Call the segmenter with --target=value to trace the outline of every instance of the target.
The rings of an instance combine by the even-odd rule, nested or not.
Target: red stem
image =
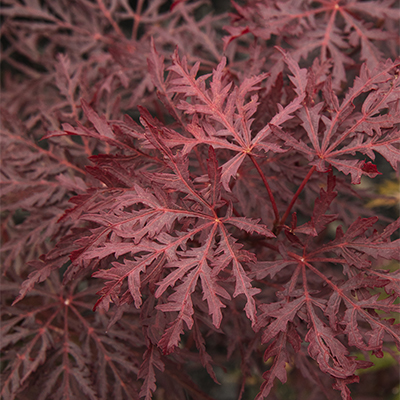
[[[281,220],[279,225],[283,225],[285,222],[293,206],[300,194],[316,168],[314,165],[309,171],[298,189],[294,195],[286,211]]]
[[[278,222],[279,220],[279,214],[273,194],[270,188],[266,178],[257,162],[252,154],[248,154],[251,160],[255,166],[258,172],[261,177],[266,188],[272,205],[275,216],[275,219],[274,224]]]
[[[137,4],[135,16],[134,14],[134,23],[132,31],[132,37],[131,39],[135,40],[139,39],[137,37],[141,16],[144,0],[139,0]]]

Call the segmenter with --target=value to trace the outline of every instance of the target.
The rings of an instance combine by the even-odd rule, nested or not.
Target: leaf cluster
[[[232,2],[231,14],[214,12],[206,1],[64,1],[10,0],[2,3],[1,181],[2,340],[1,395],[4,399],[100,399],[211,399],[219,394],[196,382],[196,371],[204,369],[215,384],[221,383],[221,369],[237,364],[241,375],[235,398],[249,398],[251,378],[257,382],[256,399],[281,398],[276,381],[291,383],[301,398],[351,399],[362,368],[368,371],[376,357],[399,357],[393,346],[400,348],[400,330],[396,319],[400,284],[399,217],[373,212],[376,193],[362,182],[381,176],[381,168],[399,173],[400,61],[396,56],[398,10],[392,1],[247,1],[243,6]]]

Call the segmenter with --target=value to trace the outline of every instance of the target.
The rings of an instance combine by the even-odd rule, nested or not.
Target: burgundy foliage
[[[237,384],[232,399],[282,399],[281,383],[287,383],[298,399],[352,399],[366,399],[357,388],[360,372],[372,366],[371,355],[398,357],[394,344],[400,347],[400,330],[396,318],[400,292],[398,220],[395,215],[376,215],[364,205],[373,195],[373,187],[364,184],[385,171],[397,171],[400,160],[400,60],[396,56],[400,12],[392,0],[359,1],[355,0],[268,0],[210,4],[206,1],[50,0],[6,0],[1,2],[2,78],[1,115],[1,218],[2,256],[1,395],[2,399],[219,399],[224,391],[224,371],[236,369]]]

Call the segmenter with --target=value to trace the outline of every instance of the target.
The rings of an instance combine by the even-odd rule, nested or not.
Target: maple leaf
[[[339,87],[341,81],[346,81],[345,66],[354,64],[354,59],[348,56],[348,51],[352,49],[360,52],[359,57],[368,64],[369,68],[374,68],[383,60],[382,43],[386,40],[393,40],[396,34],[388,25],[388,29],[375,29],[369,19],[385,18],[397,21],[400,17],[397,9],[393,7],[393,2],[378,1],[358,2],[360,1],[346,2],[339,4],[334,2],[328,3],[318,1],[311,7],[307,1],[272,1],[267,4],[250,2],[243,6],[233,3],[238,16],[233,15],[237,20],[235,25],[224,27],[230,35],[224,38],[225,46],[249,33],[262,40],[269,40],[272,35],[283,36],[291,48],[290,53],[297,62],[302,58],[307,59],[313,53],[317,52],[322,63],[329,57],[333,62],[333,67],[335,87]],[[342,24],[346,25],[343,30]]]
[[[351,175],[353,184],[359,184],[362,175],[367,175],[373,178],[379,173],[374,165],[370,162],[366,163],[361,160],[341,158],[344,156],[358,152],[368,155],[371,159],[375,158],[374,151],[383,155],[396,171],[400,160],[400,152],[392,145],[399,142],[399,133],[395,129],[395,125],[398,121],[398,112],[394,111],[393,118],[386,118],[382,119],[380,113],[386,107],[392,108],[397,91],[398,81],[395,77],[391,76],[399,64],[389,60],[370,72],[364,64],[360,77],[356,79],[353,87],[348,93],[340,106],[334,93],[330,93],[329,101],[334,99],[335,109],[330,118],[321,112],[324,104],[320,103],[310,108],[305,105],[297,114],[300,119],[309,139],[310,146],[303,141],[297,139],[280,128],[271,123],[270,126],[274,134],[284,141],[288,146],[305,155],[312,165],[316,167],[317,171],[327,172],[326,162],[344,173]],[[285,60],[294,76],[294,83],[300,91],[302,78],[297,65],[290,56],[286,54]],[[363,108],[361,118],[354,110],[354,100],[363,93],[369,93],[366,102],[371,106]],[[369,127],[376,125],[376,129],[379,129],[380,134],[369,138],[369,132],[359,128],[367,119]],[[321,121],[326,128],[321,130]],[[348,120],[348,126],[343,122]],[[350,144],[347,140],[352,137]],[[380,130],[385,127],[384,132]]]
[[[111,386],[107,388],[108,376],[108,369],[113,377],[113,391],[117,398],[122,398],[122,393],[129,398],[134,398],[131,393],[135,386],[124,383],[126,375],[137,370],[128,361],[127,352],[128,340],[116,330],[110,330],[108,335],[104,334],[103,323],[97,318],[86,319],[83,315],[89,310],[85,302],[88,298],[92,298],[97,288],[91,286],[84,291],[76,292],[73,284],[68,288],[63,288],[57,275],[53,273],[49,278],[53,286],[51,290],[38,287],[28,295],[29,299],[21,300],[16,307],[7,307],[8,318],[7,323],[2,325],[2,335],[5,339],[2,344],[2,350],[9,350],[14,343],[19,343],[19,350],[10,352],[8,365],[3,372],[2,397],[10,399],[24,391],[24,385],[36,377],[43,367],[49,371],[45,379],[36,379],[36,384],[40,386],[39,399],[45,399],[52,393],[57,400],[68,396],[95,399],[110,393]],[[94,380],[89,367],[94,362],[97,366],[99,375],[103,377],[102,381]],[[35,310],[29,310],[29,303],[33,300],[38,303]],[[136,346],[142,346],[139,341]]]
[[[196,77],[201,64],[197,63],[189,70],[186,58],[180,59],[176,50],[172,58],[173,64],[167,70],[171,72],[167,79],[168,85],[161,80],[162,63],[154,49],[150,66],[154,75],[155,84],[162,89],[163,99],[170,99],[166,105],[168,110],[174,109],[169,96],[173,94],[180,94],[179,103],[175,106],[189,115],[194,114],[192,123],[187,125],[186,129],[193,135],[196,140],[184,138],[175,132],[173,141],[169,139],[170,144],[174,142],[185,143],[184,153],[199,143],[211,144],[214,148],[227,148],[238,153],[221,166],[221,182],[225,189],[229,191],[229,182],[231,177],[236,175],[237,171],[248,153],[254,148],[256,144],[266,152],[270,150],[277,152],[283,152],[279,147],[270,143],[259,144],[267,132],[259,133],[256,139],[252,139],[251,125],[253,121],[252,116],[256,112],[258,104],[256,95],[251,96],[251,100],[246,102],[246,98],[248,94],[260,89],[257,85],[266,78],[268,74],[262,74],[244,80],[239,87],[235,87],[231,90],[233,82],[223,83],[224,79],[223,72],[226,66],[226,58],[222,59],[212,74]],[[296,105],[290,105],[290,107],[284,110],[275,118],[274,122],[279,124],[291,118],[290,114],[296,109]],[[197,117],[198,112],[208,117],[204,122],[200,123]],[[196,103],[188,102],[182,99],[182,95],[196,99]],[[205,80],[212,75],[212,79],[209,90],[205,84]],[[182,120],[175,111],[170,112],[183,125]],[[179,77],[169,78],[172,72]]]

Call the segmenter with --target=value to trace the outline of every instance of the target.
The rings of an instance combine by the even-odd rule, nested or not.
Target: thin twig
[[[248,154],[251,160],[255,166],[258,172],[261,177],[266,188],[272,205],[275,217],[274,226],[279,220],[279,214],[274,197],[266,178],[260,167],[252,154]]]

